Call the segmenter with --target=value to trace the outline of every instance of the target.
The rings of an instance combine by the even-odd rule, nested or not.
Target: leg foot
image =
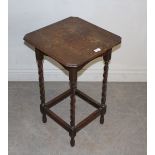
[[[104,115],[102,116],[101,114],[100,120],[100,124],[104,124]]]
[[[47,119],[46,114],[43,114],[42,118],[42,122],[45,123],[47,122]]]
[[[69,136],[71,137],[70,144],[72,147],[75,146],[75,138],[76,134],[73,130],[70,134],[69,132]]]
[[[70,143],[70,144],[72,147],[75,146],[75,142],[74,138],[71,138]]]

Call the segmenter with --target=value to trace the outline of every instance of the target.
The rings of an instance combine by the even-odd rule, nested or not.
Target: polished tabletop
[[[35,48],[41,51],[46,55],[52,58],[61,64],[66,67],[79,67],[102,55],[107,51],[117,45],[121,43],[121,37],[101,28],[78,17],[70,17],[63,20],[57,22],[29,33],[24,36],[24,40],[30,44]]]

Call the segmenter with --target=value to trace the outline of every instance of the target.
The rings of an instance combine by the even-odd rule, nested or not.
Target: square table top
[[[24,36],[24,40],[33,46],[37,49],[41,51],[46,55],[52,58],[61,64],[66,67],[79,67],[100,56],[101,56],[107,51],[117,45],[121,43],[121,37],[103,29],[80,18],[76,17],[70,17],[65,19],[37,30],[29,33]]]

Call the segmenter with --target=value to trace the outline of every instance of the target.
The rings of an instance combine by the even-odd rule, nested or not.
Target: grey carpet
[[[40,100],[39,99],[39,90],[37,82],[9,82],[9,112],[8,114],[9,118],[8,122],[9,124],[9,155],[89,155],[146,155],[146,114],[147,110],[146,95],[146,83],[108,83],[107,100],[107,104],[108,106],[104,125],[99,124],[99,117],[83,129],[76,135],[75,140],[76,140],[75,147],[70,147],[68,131],[67,132],[48,117],[47,123],[43,124],[41,120],[41,115],[39,109]],[[64,82],[46,82],[46,96],[47,100],[59,94],[68,88],[68,84]],[[78,87],[89,95],[99,101],[100,101],[101,87],[101,82],[88,83],[79,83]],[[95,110],[95,109],[77,97],[76,110],[76,122],[79,122],[89,114]],[[53,108],[54,112],[55,112],[69,123],[69,111],[70,109],[69,104],[70,100],[67,98]]]

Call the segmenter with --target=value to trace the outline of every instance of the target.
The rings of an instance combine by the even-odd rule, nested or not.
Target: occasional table
[[[47,122],[46,114],[51,118],[67,131],[68,131],[71,138],[70,142],[71,146],[75,146],[75,137],[77,132],[79,131],[99,116],[100,116],[100,123],[103,124],[104,122],[104,115],[106,111],[106,91],[107,87],[108,65],[111,58],[112,48],[117,45],[121,43],[121,38],[117,35],[103,29],[80,18],[76,17],[70,17],[65,19],[32,32],[29,33],[24,36],[24,40],[28,43],[32,45],[35,49],[36,58],[38,66],[39,81],[40,91],[40,98],[41,102],[40,106],[40,110],[42,114],[42,119],[43,123]],[[55,60],[62,65],[65,69],[69,71],[70,89],[61,94],[53,99],[45,103],[44,75],[43,77],[43,60],[45,55]],[[77,73],[88,63],[96,58],[103,56],[104,64],[104,69],[102,87],[102,92],[101,103],[98,102],[78,89],[77,88]],[[88,103],[97,109],[82,121],[75,125],[75,111],[76,95],[78,96]],[[54,112],[49,109],[54,106],[64,99],[69,96],[71,100],[70,105],[70,125],[66,122]]]

